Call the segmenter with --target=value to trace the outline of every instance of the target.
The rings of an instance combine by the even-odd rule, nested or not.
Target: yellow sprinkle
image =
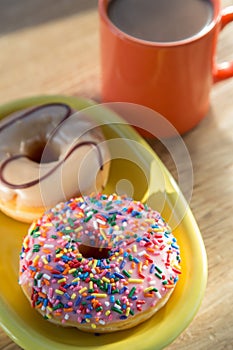
[[[127,306],[125,315],[128,316],[129,316],[130,312],[130,307],[128,307]]]
[[[58,289],[56,289],[55,292],[60,295],[63,295],[64,293],[64,292]]]
[[[62,278],[57,281],[59,283],[61,283],[66,282],[66,278]]]
[[[43,256],[42,261],[45,263],[43,264],[48,264],[48,262],[46,258],[44,257]]]
[[[74,300],[76,297],[76,293],[74,293],[71,295],[71,299]]]
[[[154,219],[145,219],[145,222],[152,223],[154,223]]]
[[[142,279],[135,279],[129,278],[128,281],[130,283],[143,283],[144,280]]]
[[[106,241],[107,239],[107,237],[106,237],[104,229],[100,228],[100,233],[103,237]]]
[[[121,256],[119,257],[118,257],[117,261],[121,261],[125,259],[123,258],[125,257]]]
[[[56,258],[62,257],[63,255],[63,253],[58,253],[57,255],[56,253]]]
[[[106,316],[109,316],[111,312],[110,310],[107,310],[105,313]]]
[[[120,226],[116,225],[114,226],[114,230],[119,231],[119,227]]]
[[[90,260],[90,262],[88,264],[89,268],[92,264],[92,260]]]
[[[77,282],[81,279],[78,277],[77,277],[76,278],[72,280],[72,284],[73,282]]]
[[[81,294],[87,290],[87,287],[83,287],[80,291],[79,289],[79,294]]]
[[[84,227],[81,226],[77,227],[74,231],[76,232],[80,232],[83,228]]]
[[[64,253],[67,253],[67,248],[64,248],[63,252],[64,250]]]
[[[50,312],[54,311],[53,310],[51,307],[47,306],[46,310],[48,310]]]
[[[93,281],[90,281],[89,284],[89,289],[93,289]]]
[[[76,268],[71,268],[73,269],[70,269],[68,273],[71,274],[75,272],[76,270]]]
[[[52,225],[52,223],[44,223],[43,226],[47,227],[51,227]]]
[[[96,258],[93,262],[93,266],[92,266],[94,270],[96,268],[98,260]]]
[[[40,257],[41,256],[37,255],[36,256],[33,260],[33,265],[37,265],[38,261]]]
[[[107,296],[107,294],[102,293],[104,294],[98,293],[92,293],[91,295],[95,297],[104,298],[108,297]]]
[[[154,287],[152,286],[144,289],[144,293],[147,293],[154,289]]]
[[[137,251],[137,245],[135,243],[132,248],[133,252],[136,253]]]
[[[92,323],[91,326],[94,330],[97,326],[96,325]]]
[[[110,283],[110,279],[106,278],[107,277],[103,277],[102,280],[105,282]]]
[[[90,319],[86,318],[85,321],[86,323],[90,323]]]
[[[50,314],[46,314],[46,318],[49,319],[53,318],[52,317]]]

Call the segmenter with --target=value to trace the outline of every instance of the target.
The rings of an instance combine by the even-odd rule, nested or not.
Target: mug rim
[[[216,25],[220,21],[221,17],[220,0],[210,0],[213,5],[213,17],[209,24],[207,25],[200,31],[196,34],[190,37],[175,41],[169,41],[165,42],[161,41],[151,41],[143,39],[138,38],[124,32],[112,22],[107,14],[107,9],[109,4],[112,0],[98,0],[98,8],[100,17],[104,20],[105,24],[109,27],[113,34],[117,36],[121,39],[125,41],[146,46],[157,47],[165,47],[163,48],[170,47],[181,46],[192,43],[202,38],[210,32]]]

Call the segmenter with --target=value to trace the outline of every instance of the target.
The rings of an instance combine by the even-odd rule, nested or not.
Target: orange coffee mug
[[[129,8],[124,8],[130,0],[99,0],[101,58],[102,80],[102,102],[129,102],[146,106],[158,112],[163,116],[182,134],[188,131],[198,124],[206,115],[209,108],[211,87],[214,83],[233,76],[233,62],[216,63],[216,50],[218,34],[229,22],[233,21],[233,6],[221,9],[219,0],[192,0],[193,3],[202,2],[211,7],[212,14],[210,20],[196,33],[180,39],[161,41],[139,37],[123,30],[124,23],[119,25],[110,18],[110,6],[116,5],[117,1],[122,2],[117,12],[122,11],[122,18],[126,18],[126,25],[133,20],[133,8],[131,14]],[[164,4],[164,0],[153,0],[154,4]],[[137,4],[141,1],[141,5],[146,6],[144,0],[137,0]],[[174,2],[191,3],[185,0],[173,1]],[[192,14],[195,19],[195,13],[193,9]],[[169,17],[169,23],[174,19]],[[172,15],[178,12],[174,11]],[[168,23],[164,23],[165,27]]]

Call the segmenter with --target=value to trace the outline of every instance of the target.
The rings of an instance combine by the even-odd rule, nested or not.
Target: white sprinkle
[[[159,292],[155,292],[156,296],[160,299],[162,298],[161,294]]]
[[[47,274],[43,274],[43,278],[47,279],[48,280],[52,279],[50,278],[52,277]]]
[[[99,219],[96,220],[99,224],[104,225],[106,224],[106,221]]]
[[[146,254],[146,251],[144,250],[142,251],[137,254],[138,256],[142,256]]]
[[[120,310],[121,308],[121,306],[115,303],[114,306],[116,308]]]
[[[44,244],[44,248],[54,248],[54,245],[52,244]]]
[[[96,222],[94,219],[93,224],[94,229],[98,230],[96,229],[98,229],[98,225],[97,220]]]
[[[27,254],[25,259],[28,261],[30,261],[32,256],[32,252],[28,252],[28,254]]]
[[[156,282],[153,280],[149,282],[149,285],[155,285]]]

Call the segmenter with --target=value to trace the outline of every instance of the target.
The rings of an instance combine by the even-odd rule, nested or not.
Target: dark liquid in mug
[[[213,17],[213,6],[211,0],[113,0],[109,2],[108,15],[113,24],[122,31],[134,37],[148,41],[161,42],[170,42],[182,40],[196,35],[212,21]]]

